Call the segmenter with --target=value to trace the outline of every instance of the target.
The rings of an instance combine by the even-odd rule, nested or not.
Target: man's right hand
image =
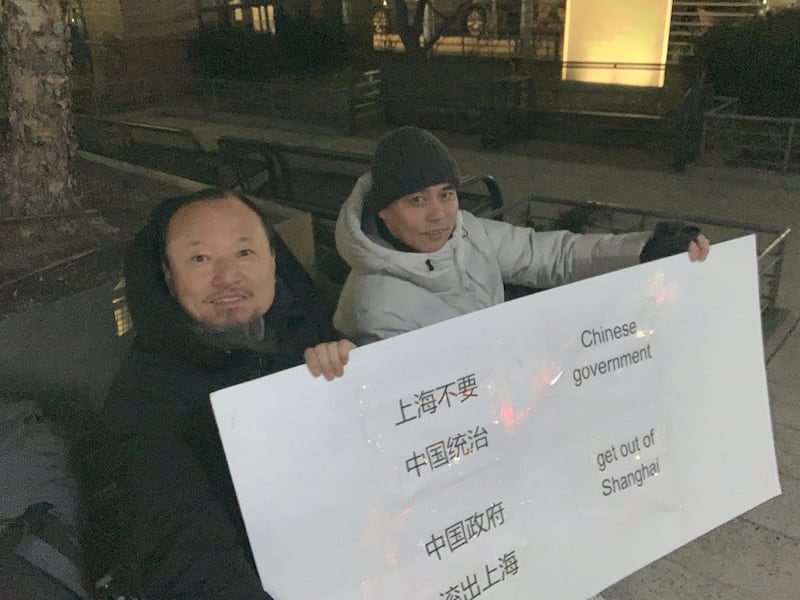
[[[710,251],[710,243],[704,234],[700,234],[689,244],[689,257],[692,262],[701,262],[705,260]]]
[[[357,346],[345,338],[335,342],[322,343],[306,349],[304,353],[306,365],[311,373],[314,377],[324,376],[326,380],[330,381],[343,375],[345,366],[349,359],[349,353]]]

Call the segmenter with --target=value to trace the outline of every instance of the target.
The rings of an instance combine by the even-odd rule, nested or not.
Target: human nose
[[[216,286],[227,286],[235,283],[239,281],[241,275],[237,261],[225,258],[214,260],[214,268],[212,284]]]
[[[437,221],[445,217],[445,212],[443,203],[439,198],[434,198],[430,205],[430,209],[428,212],[428,220],[433,221]]]

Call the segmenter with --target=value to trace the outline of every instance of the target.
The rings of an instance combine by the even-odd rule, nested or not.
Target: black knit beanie
[[[364,204],[363,215],[375,215],[396,200],[406,195],[434,185],[446,183],[457,186],[459,182],[459,172],[455,161],[441,141],[429,132],[419,128],[406,126],[394,130],[385,135],[378,143],[373,157],[371,169],[373,184]]]

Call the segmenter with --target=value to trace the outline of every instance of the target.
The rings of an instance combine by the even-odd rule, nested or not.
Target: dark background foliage
[[[760,17],[735,27],[719,25],[709,30],[699,42],[696,55],[706,64],[708,77],[717,95],[734,96],[741,99],[740,112],[748,114],[800,117],[800,9],[788,9]]]
[[[323,73],[342,63],[348,54],[350,42],[341,25],[312,18],[308,16],[297,18],[278,13],[276,17],[276,31],[274,35],[249,31],[233,26],[201,30],[192,37],[188,47],[189,57],[197,75],[202,77],[254,81],[268,80],[279,76],[306,73],[314,74]]]

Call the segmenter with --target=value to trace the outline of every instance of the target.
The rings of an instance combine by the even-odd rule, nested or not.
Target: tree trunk
[[[348,2],[349,10],[349,23],[346,24],[347,30],[353,38],[357,48],[372,49],[373,45],[373,20],[375,13],[371,0],[351,0]]]
[[[425,43],[422,50],[426,55],[429,50],[433,48],[438,41],[444,34],[448,32],[453,25],[463,20],[466,16],[472,4],[472,0],[467,0],[460,3],[455,10],[449,15],[445,17],[444,22],[440,24],[437,30],[433,32],[430,38]]]
[[[418,0],[416,11],[413,18],[409,17],[408,9],[406,0],[394,0],[394,10],[396,21],[396,29],[403,45],[407,56],[415,58],[420,58],[424,56],[423,46],[421,45],[420,38],[422,34],[422,16],[427,0]]]
[[[441,37],[450,30],[454,24],[463,20],[472,4],[472,0],[462,0],[449,15],[444,15],[435,11],[437,15],[442,18],[442,22],[436,30],[431,33],[429,39],[421,41],[425,8],[431,0],[418,0],[413,18],[409,18],[407,0],[393,0],[394,14],[396,21],[396,30],[403,44],[406,55],[413,60],[426,57]],[[430,3],[432,9],[436,8]]]
[[[0,195],[0,217],[32,215],[73,211],[79,207],[73,170],[76,148],[72,132],[71,100],[69,86],[70,53],[69,48],[69,31],[64,3],[60,0],[0,0],[0,40],[2,44],[3,70],[9,91],[8,104],[9,133],[4,154],[0,159],[2,191]]]

